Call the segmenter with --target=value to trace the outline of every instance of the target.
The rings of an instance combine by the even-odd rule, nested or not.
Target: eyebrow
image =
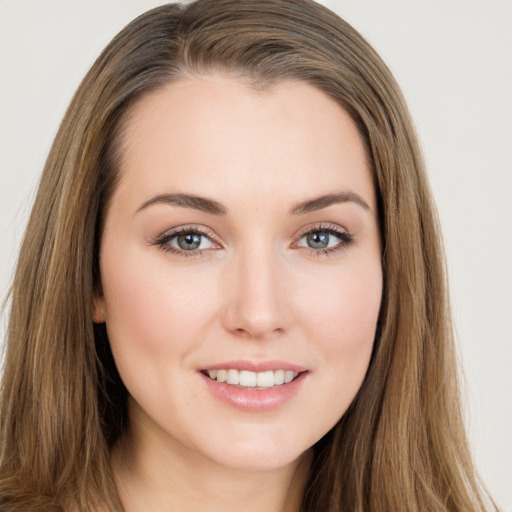
[[[358,194],[349,191],[324,195],[299,203],[291,208],[290,214],[294,215],[305,214],[325,208],[334,204],[338,204],[348,202],[352,202],[362,207],[366,210],[370,210],[369,206]]]
[[[137,213],[142,210],[154,204],[168,204],[198,210],[205,213],[220,216],[225,216],[228,212],[226,207],[220,203],[214,200],[198,196],[187,194],[160,194],[145,202],[138,208]],[[290,215],[301,215],[320,210],[332,205],[348,202],[354,203],[362,207],[366,210],[371,210],[368,205],[358,194],[350,191],[328,194],[298,203],[289,210]]]
[[[210,199],[188,194],[160,194],[150,199],[142,204],[137,211],[138,212],[154,204],[167,204],[179,206],[185,208],[192,208],[209,214],[218,215],[227,215],[227,209],[222,204]]]

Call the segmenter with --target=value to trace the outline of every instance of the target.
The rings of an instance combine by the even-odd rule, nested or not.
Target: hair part
[[[438,224],[416,136],[404,101],[392,74],[368,43],[349,25],[327,9],[309,0],[201,0],[187,4],[167,4],[139,16],[117,35],[98,58],[76,92],[49,153],[22,246],[13,284],[6,359],[0,399],[1,417],[0,502],[10,511],[33,509],[62,510],[70,503],[81,512],[102,504],[114,510],[121,510],[110,466],[110,451],[127,426],[127,393],[115,367],[104,326],[92,323],[94,298],[99,282],[98,246],[109,201],[119,177],[117,170],[122,157],[124,127],[134,104],[144,96],[186,75],[224,73],[261,90],[287,79],[309,82],[333,98],[351,115],[366,146],[378,200],[381,232],[384,287],[378,330],[368,374],[355,400],[338,424],[315,447],[315,455],[301,510],[387,512],[395,510],[450,512],[484,510],[485,502],[470,459],[461,416],[444,261]]]

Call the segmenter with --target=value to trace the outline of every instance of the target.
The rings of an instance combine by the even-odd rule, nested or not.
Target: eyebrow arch
[[[227,214],[227,208],[219,202],[210,199],[188,194],[160,194],[145,202],[138,208],[137,213],[142,210],[154,204],[169,204],[179,206],[185,208],[192,208],[209,214],[223,216]],[[298,203],[291,208],[289,213],[293,215],[299,215],[308,213],[322,209],[332,205],[348,202],[356,203],[365,209],[370,210],[368,204],[357,194],[350,191],[324,195]]]
[[[338,193],[324,195],[299,203],[292,207],[289,213],[295,215],[305,214],[325,208],[334,204],[349,202],[355,203],[367,210],[371,210],[369,206],[356,192],[347,191]]]
[[[152,198],[145,202],[138,208],[137,213],[142,210],[154,204],[169,204],[187,208],[195,209],[209,214],[218,215],[227,215],[227,209],[221,204],[213,200],[197,196],[186,194],[161,194]]]

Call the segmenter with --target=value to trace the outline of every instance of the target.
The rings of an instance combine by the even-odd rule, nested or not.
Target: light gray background
[[[424,150],[445,236],[460,357],[466,377],[465,395],[471,446],[482,476],[503,511],[512,512],[512,33],[512,0],[323,0],[325,4],[353,24],[375,46],[398,78],[412,111]],[[108,41],[134,16],[163,2],[152,0],[89,0],[85,2],[66,0],[0,0],[0,297],[5,295],[36,184],[50,145],[66,107],[82,76]],[[0,341],[4,340],[5,314],[0,332]]]

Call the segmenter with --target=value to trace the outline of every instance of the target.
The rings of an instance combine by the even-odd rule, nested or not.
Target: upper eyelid
[[[296,237],[300,238],[307,234],[311,232],[324,230],[327,231],[331,231],[336,232],[341,234],[346,233],[348,234],[348,231],[340,226],[326,222],[322,223],[311,225],[300,230]]]
[[[165,231],[159,235],[155,237],[156,240],[160,240],[165,238],[169,238],[178,235],[182,233],[193,232],[197,233],[201,235],[207,236],[213,239],[217,239],[219,238],[211,229],[204,227],[193,225],[185,225],[183,226],[179,226]]]
[[[193,224],[188,225],[184,225],[175,227],[162,232],[157,238],[182,232],[188,232],[188,231],[211,235],[218,238],[218,237],[214,231],[207,227]],[[331,229],[335,231],[348,232],[345,228],[329,222],[320,222],[320,223],[309,225],[300,229],[296,236],[300,236],[305,233],[312,231],[324,229]]]

